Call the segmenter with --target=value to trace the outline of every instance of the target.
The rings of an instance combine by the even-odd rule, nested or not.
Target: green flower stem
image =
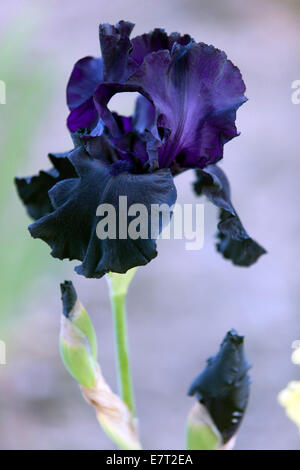
[[[136,270],[135,268],[123,275],[114,273],[110,273],[108,277],[110,289],[110,296],[113,314],[114,324],[115,342],[117,361],[117,370],[120,394],[123,400],[127,405],[132,414],[133,417],[136,417],[134,398],[130,366],[127,327],[126,309],[125,307],[127,291]]]
[[[115,343],[117,359],[117,364],[118,376],[120,395],[129,408],[133,416],[135,416],[135,412],[134,397],[131,374],[130,367],[128,342],[127,323],[125,304],[126,298],[126,294],[124,295],[111,295],[111,301],[113,313],[114,323]]]

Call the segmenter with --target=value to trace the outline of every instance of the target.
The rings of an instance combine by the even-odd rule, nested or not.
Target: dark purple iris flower
[[[100,277],[109,271],[124,273],[131,267],[146,264],[157,255],[155,238],[131,240],[133,239],[100,240],[96,235],[96,226],[99,219],[95,212],[100,203],[111,203],[118,209],[119,196],[127,196],[129,205],[140,202],[150,209],[151,204],[167,204],[171,207],[176,202],[176,191],[172,177],[188,169],[197,169],[196,192],[207,196],[221,211],[218,250],[237,265],[248,266],[256,261],[266,251],[252,240],[244,229],[231,204],[227,179],[216,163],[223,157],[223,145],[238,134],[235,123],[237,109],[245,102],[245,86],[239,70],[227,58],[224,52],[203,43],[197,43],[187,35],[175,33],[168,35],[161,28],[129,40],[133,24],[121,20],[115,27],[108,24],[100,25],[101,58],[85,57],[75,64],[67,88],[67,101],[70,111],[67,123],[76,147],[68,153],[48,155],[54,167],[49,171],[41,171],[37,176],[16,179],[18,192],[29,213],[36,221],[28,227],[33,238],[41,238],[51,246],[53,257],[81,260],[82,264],[75,270],[87,277]],[[108,103],[115,94],[128,91],[140,93],[133,116],[125,117],[109,110]]]

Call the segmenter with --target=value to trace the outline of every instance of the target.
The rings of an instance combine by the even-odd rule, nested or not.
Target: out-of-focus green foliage
[[[22,15],[22,19],[18,19],[9,25],[6,33],[0,37],[0,79],[6,83],[6,104],[0,104],[0,213],[1,234],[0,267],[0,324],[7,320],[12,309],[21,299],[27,285],[40,271],[40,266],[45,257],[41,244],[37,243],[31,239],[26,227],[29,221],[24,209],[17,197],[13,181],[15,175],[22,175],[28,171],[28,163],[31,158],[32,146],[35,141],[44,118],[51,93],[49,74],[49,66],[39,57],[37,68],[36,59],[32,58],[30,53],[31,39],[34,32],[34,24],[32,20],[32,15]]]

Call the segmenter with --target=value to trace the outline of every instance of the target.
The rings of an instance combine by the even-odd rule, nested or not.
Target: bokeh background
[[[49,256],[49,247],[41,241],[31,239],[26,229],[29,221],[13,187],[13,176],[28,174],[49,166],[46,156],[49,151],[60,152],[71,148],[71,140],[66,129],[65,87],[74,62],[82,56],[99,54],[98,23],[127,19],[136,23],[135,35],[159,27],[191,34],[195,39],[213,44],[227,53],[229,57],[242,71],[247,87],[248,102],[238,111],[238,126],[242,135],[226,145],[223,166],[231,180],[234,203],[250,233],[270,252],[250,269],[239,268],[224,260],[214,250],[217,211],[207,203],[205,207],[205,245],[200,252],[185,251],[183,241],[159,242],[159,257],[147,266],[139,269],[128,296],[128,309],[132,363],[141,434],[146,449],[184,449],[184,428],[186,416],[194,400],[185,395],[190,382],[203,367],[208,356],[215,353],[226,331],[233,327],[246,336],[246,352],[253,365],[251,397],[248,410],[237,440],[236,449],[300,449],[300,438],[296,426],[288,420],[277,401],[277,394],[290,380],[299,378],[300,370],[290,362],[292,340],[300,339],[299,248],[300,219],[299,212],[299,178],[300,170],[299,133],[300,107],[291,103],[291,82],[300,78],[300,1],[254,0],[248,3],[237,0],[137,0],[33,1],[11,0],[1,4],[0,29],[0,78],[7,84],[7,105],[0,105],[0,217],[1,221],[0,278],[0,339],[7,343],[7,366],[0,366],[0,448],[5,449],[109,449],[113,446],[98,426],[92,409],[83,400],[76,384],[63,368],[58,351],[59,320],[61,309],[59,283],[65,279],[72,279],[97,328],[100,362],[107,380],[116,389],[112,325],[106,280],[85,280],[73,273],[74,263],[56,261]],[[191,190],[193,174],[189,172],[176,179],[180,202],[197,202]],[[122,111],[129,112],[132,104],[123,100],[119,104]]]

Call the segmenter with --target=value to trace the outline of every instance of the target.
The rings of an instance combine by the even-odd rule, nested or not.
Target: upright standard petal
[[[217,249],[226,258],[231,260],[235,265],[248,267],[255,263],[261,255],[265,254],[266,250],[250,237],[243,226],[241,221],[236,213],[231,201],[230,188],[229,182],[224,172],[216,165],[212,165],[202,170],[196,170],[197,179],[194,185],[194,189],[197,195],[204,195],[215,205],[220,209],[220,221],[218,225],[218,238]]]
[[[84,57],[77,62],[74,67],[67,85],[67,103],[70,110],[73,110],[84,103],[91,97],[92,97],[95,89],[103,79],[103,75],[102,58]]]
[[[137,71],[129,77],[126,83],[147,97],[155,106],[157,119],[156,123],[157,129],[151,129],[156,133],[161,128],[167,129],[169,137],[159,150],[159,161],[160,167],[169,167],[175,159],[179,160],[182,167],[203,167],[209,164],[214,163],[222,158],[224,144],[238,134],[235,125],[236,111],[246,100],[244,95],[245,86],[239,71],[227,58],[225,53],[205,44],[191,42],[185,46],[175,43],[171,53],[167,50],[163,50],[146,55],[143,62]]]
[[[95,92],[94,99],[100,117],[114,136],[119,133],[113,117],[107,106],[109,101],[115,93],[130,91],[138,91],[155,107],[155,119],[153,123],[148,123],[147,129],[157,141],[157,151],[159,167],[164,168],[179,165],[183,168],[202,168],[223,158],[223,145],[238,134],[235,123],[237,109],[247,100],[244,95],[245,86],[239,71],[227,58],[225,53],[201,43],[197,44],[191,41],[186,46],[174,42],[171,52],[167,49],[146,54],[139,68],[122,83],[101,83]]]
[[[98,118],[93,99],[93,94],[95,89],[103,79],[103,72],[102,59],[100,58],[86,57],[77,62],[74,67],[67,86],[67,103],[71,112],[67,120],[68,127],[71,132],[74,132],[81,128],[87,128],[95,123]]]
[[[187,34],[181,35],[175,32],[168,35],[163,28],[156,28],[149,33],[144,34],[136,37],[132,39],[132,50],[130,56],[140,67],[144,59],[148,54],[162,50],[169,50],[171,53],[174,43],[182,45],[186,45],[193,41],[191,37]]]
[[[99,33],[100,43],[103,61],[103,77],[105,82],[118,82],[122,83],[127,77],[136,67],[132,60],[128,57],[132,47],[129,37],[134,26],[134,24],[127,21],[121,21],[114,26],[107,23],[99,25]]]

